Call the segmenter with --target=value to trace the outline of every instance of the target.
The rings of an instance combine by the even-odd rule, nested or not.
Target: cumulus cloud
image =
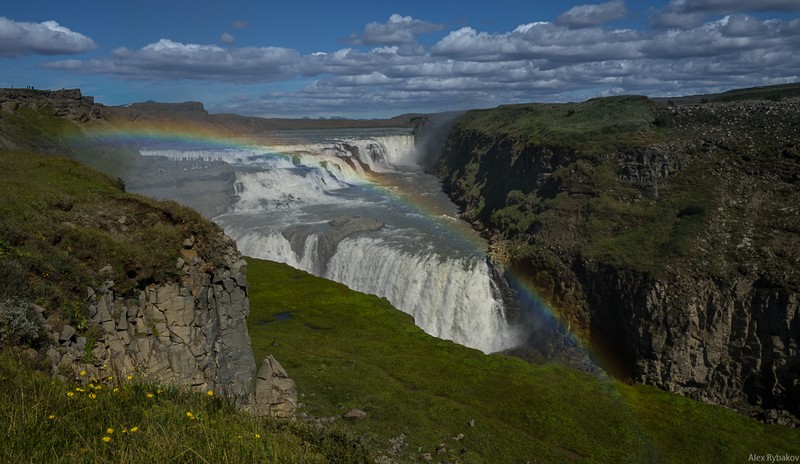
[[[71,54],[82,53],[97,48],[95,42],[88,37],[60,25],[54,21],[46,21],[41,23],[17,22],[4,17],[0,17],[0,56],[13,57],[34,54],[48,55]]]
[[[113,50],[111,58],[85,61],[71,60],[63,60],[48,64],[49,67],[72,70],[87,73],[100,73],[117,75],[128,78],[151,79],[185,79],[254,82],[288,78],[296,74],[300,58],[295,50],[276,47],[258,47],[224,48],[214,45],[186,44],[162,38],[159,42],[147,45],[139,50],[130,50],[124,47]]]
[[[653,22],[654,26],[662,28],[671,28],[688,29],[700,26],[710,15],[752,12],[785,12],[800,11],[800,3],[796,0],[671,0],[666,7],[656,13]]]
[[[223,43],[227,44],[231,44],[235,43],[235,37],[229,33],[227,32],[226,32],[221,35],[220,40]]]
[[[347,40],[353,44],[376,45],[391,45],[408,44],[413,43],[418,35],[428,33],[436,32],[443,29],[443,25],[415,19],[410,16],[404,16],[397,14],[392,14],[386,23],[382,23],[372,22],[367,24],[361,36],[353,35]]]
[[[604,24],[608,22],[624,18],[627,14],[627,9],[624,0],[612,0],[605,3],[580,5],[573,7],[556,18],[556,24],[577,28],[597,26]]]
[[[800,19],[765,19],[739,12],[680,29],[613,29],[599,25],[582,27],[562,22],[529,22],[504,32],[488,32],[469,27],[452,30],[431,47],[416,42],[414,32],[404,37],[402,33],[376,34],[369,40],[389,42],[368,46],[360,45],[305,54],[292,49],[273,47],[245,47],[182,43],[164,39],[138,49],[118,48],[104,59],[56,61],[48,66],[85,73],[103,73],[131,79],[192,79],[197,81],[255,84],[289,81],[295,90],[263,92],[259,98],[220,98],[218,109],[246,114],[295,116],[327,114],[372,115],[379,108],[398,113],[408,111],[437,111],[524,101],[566,101],[622,93],[665,95],[711,92],[726,88],[798,81],[800,73]],[[409,32],[414,19],[397,16],[398,30]],[[298,78],[302,79],[303,89],[296,90]]]
[[[456,59],[479,61],[518,60],[522,59],[531,60],[543,59],[553,63],[569,61],[598,61],[618,59],[631,59],[641,56],[638,47],[643,39],[640,33],[630,30],[607,30],[599,28],[572,29],[545,22],[537,22],[518,26],[513,32],[498,34],[480,33],[469,27],[462,28],[449,34],[431,48],[432,53]]]
[[[235,29],[246,29],[250,26],[249,22],[244,20],[239,20],[241,21],[234,21],[231,26]]]

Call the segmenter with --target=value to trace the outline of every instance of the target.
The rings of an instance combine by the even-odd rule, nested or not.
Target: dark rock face
[[[226,266],[212,271],[193,246],[193,241],[187,240],[176,265],[183,273],[181,281],[149,286],[135,300],[118,296],[114,293],[114,282],[110,281],[100,288],[89,290],[89,311],[92,321],[103,330],[90,356],[67,339],[56,350],[60,356],[55,368],[57,374],[67,369],[96,373],[96,378],[104,377],[107,371],[118,377],[133,374],[145,376],[156,382],[179,385],[204,392],[211,391],[229,396],[244,406],[252,401],[255,366],[245,319],[249,311],[245,262],[232,246],[227,251]]]
[[[296,409],[297,393],[294,383],[276,360],[271,356],[264,360],[257,376],[254,358],[246,323],[249,307],[246,264],[230,239],[223,266],[214,269],[201,257],[190,238],[185,241],[176,265],[182,272],[182,277],[176,282],[147,286],[136,300],[115,295],[114,282],[108,281],[100,289],[89,289],[88,295],[90,320],[99,328],[100,335],[89,352],[84,337],[74,338],[75,329],[67,326],[52,338],[60,343],[48,351],[56,375],[85,371],[89,375],[81,378],[105,378],[111,375],[122,378],[128,375],[142,376],[154,382],[185,387],[205,393],[221,394],[233,400],[238,406],[255,414],[290,418]]]
[[[95,105],[93,96],[84,97],[79,89],[66,89],[53,91],[28,89],[0,89],[0,107],[3,113],[13,114],[20,108],[29,108],[35,110],[50,107],[54,116],[67,118],[77,122],[83,122],[104,117],[105,112],[102,106]]]
[[[728,405],[746,413],[761,414],[762,410],[784,409],[800,416],[796,399],[800,364],[797,354],[800,329],[800,310],[797,293],[775,287],[764,281],[754,281],[744,276],[728,283],[687,275],[676,275],[671,278],[655,279],[629,271],[598,266],[593,269],[575,269],[586,284],[588,303],[592,311],[591,331],[594,345],[602,350],[615,364],[616,372],[637,382],[655,385],[670,391],[708,402]]]
[[[757,101],[659,108],[655,114],[657,141],[636,145],[617,146],[588,157],[575,146],[524,145],[508,137],[457,125],[450,133],[437,168],[451,198],[463,207],[463,215],[492,239],[493,258],[509,269],[522,272],[561,313],[561,318],[588,339],[608,370],[620,377],[733,408],[771,422],[797,424],[800,411],[800,279],[796,258],[800,250],[799,180],[800,102],[795,100],[776,102]],[[649,254],[641,260],[620,242]],[[623,212],[609,220],[608,212]],[[637,237],[624,243],[618,237]],[[658,228],[667,213],[666,227]]]

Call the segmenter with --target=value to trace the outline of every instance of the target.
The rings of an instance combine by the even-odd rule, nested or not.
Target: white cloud
[[[97,48],[95,42],[88,37],[60,25],[54,21],[46,21],[41,23],[17,22],[4,17],[0,17],[0,56],[13,57],[34,54],[48,55],[71,54],[82,53]]]
[[[231,44],[235,43],[235,37],[229,33],[227,32],[226,32],[221,35],[220,40],[222,43],[227,44]]]
[[[625,17],[627,13],[627,9],[624,0],[612,0],[605,3],[580,5],[573,7],[556,18],[556,24],[576,28],[598,26],[608,22],[621,19]]]
[[[239,20],[241,21],[235,21],[231,24],[234,29],[246,29],[250,26],[249,22],[244,20]]]
[[[667,28],[689,29],[699,26],[711,15],[756,12],[785,12],[800,11],[800,1],[796,0],[671,0],[666,6],[655,15],[653,23],[656,27]]]
[[[467,27],[451,31],[432,47],[416,43],[395,43],[317,51],[303,55],[292,49],[273,47],[245,47],[182,43],[164,39],[138,49],[119,48],[103,59],[58,61],[48,66],[77,72],[108,74],[128,79],[173,80],[194,80],[204,83],[258,84],[261,98],[220,98],[217,109],[245,114],[302,116],[327,114],[372,115],[376,112],[437,111],[524,101],[565,101],[621,93],[668,95],[705,92],[736,87],[795,81],[800,78],[800,19],[764,19],[744,14],[731,14],[690,28],[663,30],[616,30],[601,26],[579,27],[541,21],[522,24],[506,32],[492,33]],[[395,22],[410,23],[416,20],[398,17]],[[239,96],[244,92],[238,86],[234,92]],[[401,41],[402,33],[391,40]]]
[[[479,61],[530,60],[543,59],[553,63],[581,61],[600,61],[616,59],[632,59],[640,56],[638,49],[643,39],[642,34],[629,30],[617,30],[613,31],[597,28],[572,29],[548,23],[538,22],[519,26],[510,33],[498,34],[480,33],[468,27],[452,32],[431,48],[433,54],[444,56],[455,59]]]
[[[283,78],[289,78],[297,74],[301,58],[295,50],[276,47],[258,47],[224,48],[214,45],[188,44],[162,39],[137,50],[130,50],[124,47],[113,50],[111,58],[85,61],[65,60],[48,64],[49,67],[67,69],[87,73],[99,73],[116,75],[127,78],[150,79],[187,79],[250,82],[267,81]]]
[[[366,25],[362,36],[353,35],[347,40],[354,44],[377,45],[391,45],[408,44],[413,43],[420,34],[436,32],[443,29],[443,25],[415,19],[410,16],[404,16],[397,14],[392,14],[386,23],[371,22]]]

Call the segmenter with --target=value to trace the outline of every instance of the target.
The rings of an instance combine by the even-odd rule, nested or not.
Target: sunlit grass
[[[302,412],[320,416],[338,416],[355,407],[369,413],[364,421],[348,423],[350,430],[372,438],[385,451],[391,439],[403,435],[408,446],[404,450],[406,459],[417,459],[420,451],[434,453],[440,443],[447,446],[447,458],[467,463],[562,462],[745,462],[750,453],[784,452],[800,454],[800,431],[776,426],[767,426],[718,406],[703,404],[649,387],[623,385],[609,378],[551,365],[530,365],[518,359],[499,355],[490,355],[426,335],[414,325],[410,317],[391,307],[385,299],[350,291],[343,286],[279,264],[250,259],[248,277],[251,283],[249,328],[258,360],[272,352],[297,382]]]
[[[294,463],[365,462],[369,452],[360,447],[357,440],[333,428],[319,429],[302,422],[293,423],[259,419],[235,410],[226,400],[217,396],[150,384],[135,376],[130,379],[79,379],[79,383],[63,383],[29,368],[24,361],[6,351],[0,354],[0,426],[0,463],[146,462],[151,463],[184,462],[213,463]]]

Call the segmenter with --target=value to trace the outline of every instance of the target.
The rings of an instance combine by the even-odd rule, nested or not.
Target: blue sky
[[[800,81],[800,0],[708,0],[510,1],[426,0],[351,2],[311,1],[157,1],[117,2],[107,1],[19,1],[0,7],[0,87],[78,88],[105,104],[117,105],[140,101],[202,101],[209,111],[264,116],[303,117],[383,117],[409,112],[445,111],[533,101],[580,101],[597,96],[628,94],[667,96],[723,91],[732,88]]]

